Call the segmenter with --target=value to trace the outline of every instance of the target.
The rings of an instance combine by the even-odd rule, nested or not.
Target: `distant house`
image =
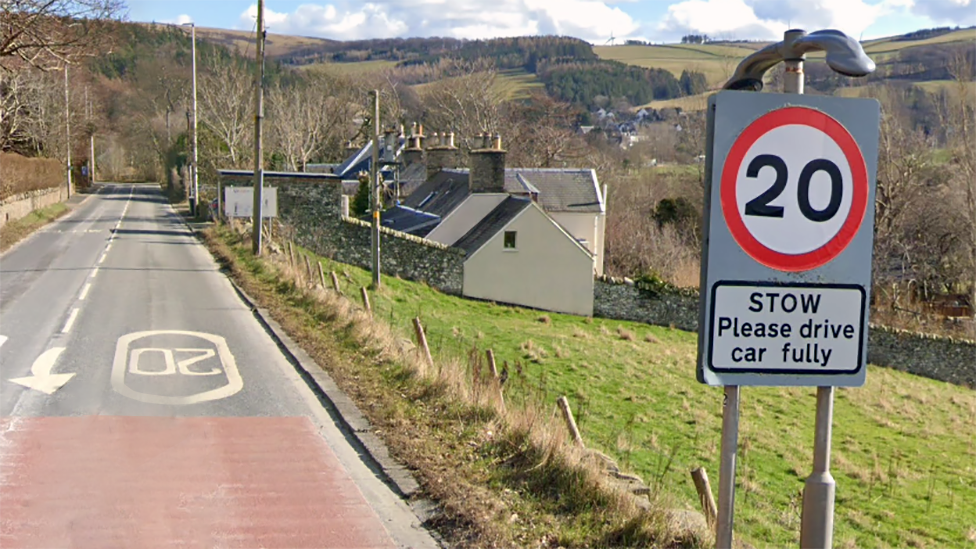
[[[593,276],[602,274],[605,224],[605,197],[593,170],[556,168],[506,168],[499,139],[481,138],[480,147],[469,152],[470,167],[458,168],[460,154],[450,134],[434,138],[434,144],[424,150],[421,146],[421,136],[410,136],[403,151],[409,158],[403,158],[400,174],[410,176],[409,182],[401,181],[401,187],[406,193],[398,203],[380,214],[382,226],[465,250],[463,295],[555,311],[586,315],[592,314]]]
[[[471,297],[587,316],[593,313],[593,294],[592,255],[534,202],[525,198],[510,196],[505,198],[468,232],[452,245],[466,251],[463,274],[463,294]]]

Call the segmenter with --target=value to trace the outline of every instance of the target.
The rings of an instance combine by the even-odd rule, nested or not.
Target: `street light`
[[[197,81],[196,58],[195,35],[195,24],[192,22],[182,24],[185,26],[189,25],[191,28],[192,73],[193,114],[192,132],[193,155],[191,171],[192,175],[193,193],[192,213],[198,216],[199,200],[198,173],[197,121]]]

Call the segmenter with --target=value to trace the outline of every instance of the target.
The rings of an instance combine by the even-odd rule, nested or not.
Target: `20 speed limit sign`
[[[867,345],[867,306],[870,301],[870,277],[873,237],[873,186],[877,153],[879,109],[876,101],[869,100],[746,92],[721,92],[710,99],[706,210],[707,238],[703,247],[699,359],[699,380],[714,385],[863,385]]]
[[[765,114],[747,127],[731,148],[722,172],[722,210],[733,237],[752,258],[769,267],[783,271],[803,271],[818,267],[832,260],[847,247],[860,227],[865,215],[869,190],[865,161],[857,144],[847,130],[837,121],[821,111],[803,107],[787,107]]]

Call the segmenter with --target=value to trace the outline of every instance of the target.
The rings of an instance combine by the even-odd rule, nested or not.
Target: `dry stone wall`
[[[64,187],[55,187],[46,189],[34,190],[11,196],[0,203],[0,227],[11,221],[22,218],[34,211],[58,203],[64,199]]]
[[[284,174],[279,176],[265,174],[265,185],[277,188],[279,221],[295,243],[320,255],[345,263],[369,269],[371,265],[371,245],[370,224],[356,219],[341,216],[340,208],[342,188],[340,179],[324,174]],[[381,227],[381,269],[383,274],[423,282],[444,292],[458,295],[462,294],[464,251],[437,243]],[[226,186],[251,186],[253,180],[250,174],[223,174],[220,182]]]
[[[960,385],[976,388],[976,342],[904,331],[872,324],[869,331],[868,360],[871,364],[898,369],[917,375]],[[699,306],[697,294],[689,293],[652,292],[640,289],[633,282],[612,282],[599,280],[595,282],[594,315],[605,318],[636,321],[658,325],[671,326],[688,331],[697,331],[699,323],[698,312]]]

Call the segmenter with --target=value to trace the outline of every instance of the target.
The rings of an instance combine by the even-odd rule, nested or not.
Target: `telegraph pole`
[[[196,57],[195,24],[191,22],[191,39],[192,73],[193,114],[192,129],[193,154],[192,171],[192,178],[195,200],[195,212],[199,218],[200,204],[198,177],[198,152],[197,129],[197,78]]]
[[[66,151],[67,173],[67,198],[71,197],[71,185],[72,181],[71,168],[70,129],[70,104],[69,91],[68,64],[66,63],[64,67],[65,102],[65,116],[66,138]]]
[[[372,272],[372,285],[374,289],[379,289],[381,284],[380,275],[380,214],[381,194],[379,162],[379,143],[380,123],[379,90],[372,90],[369,94],[373,100],[372,134],[371,184],[372,194],[371,206],[372,212],[371,240],[372,248],[371,260]]]
[[[94,137],[93,110],[92,103],[88,95],[88,86],[85,87],[86,97],[88,129],[90,136],[89,167],[89,180],[92,185],[95,183],[95,156]]]
[[[255,130],[255,148],[253,196],[252,247],[252,251],[255,256],[261,256],[262,240],[262,233],[263,171],[262,130],[263,108],[264,45],[265,37],[263,22],[264,18],[264,0],[258,0],[257,9],[257,43],[256,56],[258,67],[255,85],[256,89]]]

